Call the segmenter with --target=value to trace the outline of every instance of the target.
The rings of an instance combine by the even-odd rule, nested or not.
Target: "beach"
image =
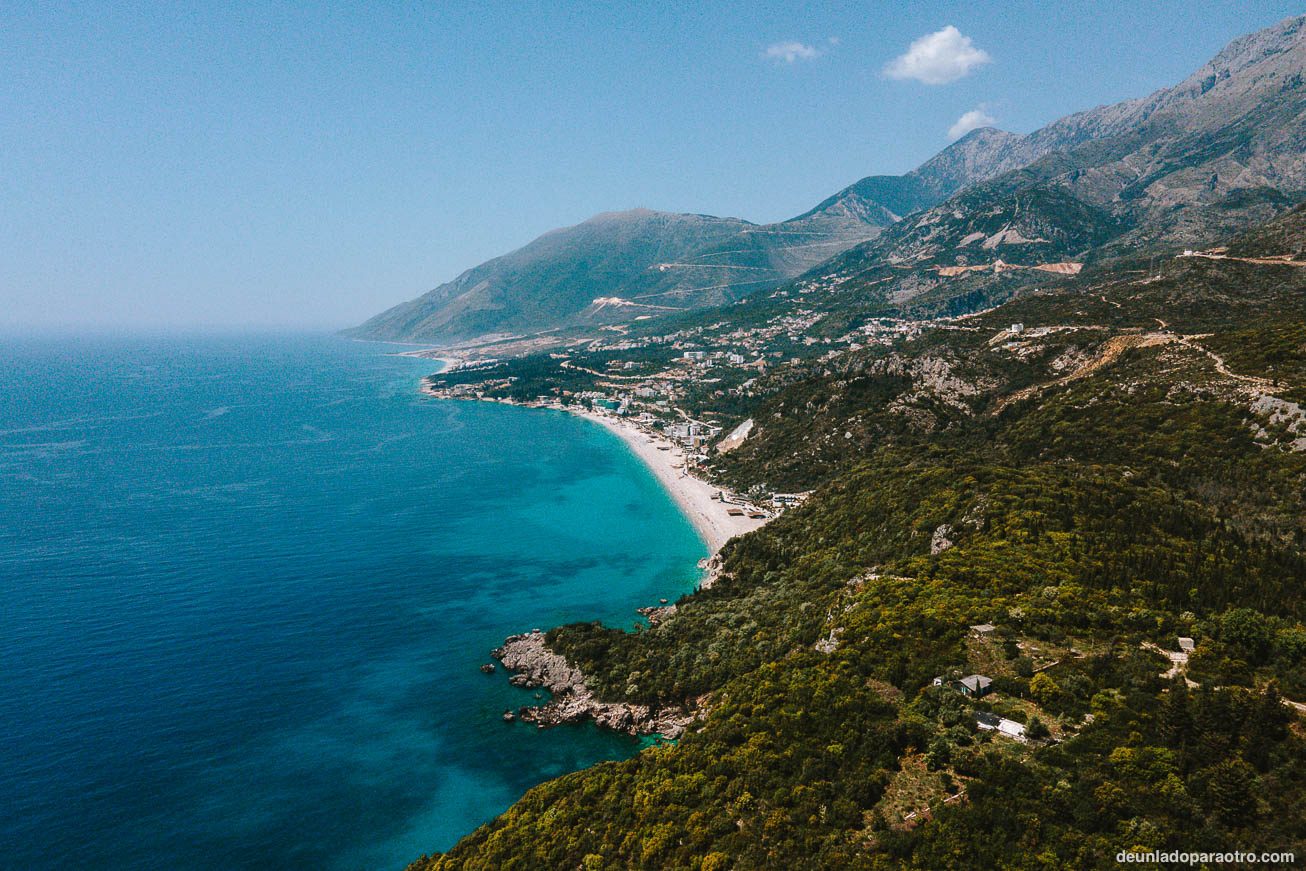
[[[653,473],[676,502],[709,547],[710,555],[715,556],[730,538],[749,532],[765,524],[769,518],[754,518],[729,514],[727,509],[740,507],[721,502],[717,496],[721,488],[686,473],[684,450],[670,441],[649,433],[630,421],[592,411],[573,412],[603,426],[622,439]]]
[[[505,399],[481,399],[486,401],[537,408],[549,408],[582,417],[602,426],[621,439],[651,472],[676,503],[709,548],[709,557],[715,557],[728,540],[764,526],[773,516],[769,511],[765,517],[751,517],[747,515],[758,513],[755,507],[726,490],[727,503],[720,499],[721,487],[687,473],[684,448],[659,434],[641,426],[633,420],[597,411],[553,403],[547,404],[520,403]],[[436,398],[450,398],[424,379],[419,389],[423,394]],[[437,358],[430,351],[411,355],[446,361],[454,369],[462,362],[448,356]],[[471,399],[470,395],[455,398]]]

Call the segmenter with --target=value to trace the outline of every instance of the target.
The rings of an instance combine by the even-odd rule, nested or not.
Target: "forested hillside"
[[[924,327],[891,343],[784,368],[758,383],[755,435],[714,466],[728,480],[818,489],[808,503],[728,547],[717,583],[678,602],[674,614],[637,633],[586,623],[554,629],[547,643],[582,669],[603,698],[699,710],[701,722],[678,742],[545,784],[447,854],[416,864],[430,868],[611,867],[687,868],[1110,867],[1123,848],[1306,850],[1306,679],[1306,414],[1306,267],[1265,258],[1301,250],[1301,209],[1230,241],[1244,261],[1217,256],[1174,258],[1159,272],[1090,272],[977,316]],[[972,673],[992,679],[991,693],[970,699],[951,682]],[[981,726],[987,717],[1023,726],[1019,739]],[[1172,662],[1182,637],[1195,644],[1185,664]]]
[[[1146,98],[1071,116],[1028,137],[983,134],[955,153],[975,182],[789,283],[723,307],[619,328],[552,354],[476,362],[430,378],[435,395],[578,407],[604,402],[659,428],[746,435],[709,444],[686,435],[687,465],[724,486],[778,506],[774,522],[727,545],[711,582],[633,631],[589,622],[553,628],[544,638],[599,698],[694,718],[684,735],[624,760],[546,782],[444,855],[421,858],[413,868],[1110,868],[1126,850],[1306,852],[1306,207],[1301,203],[1303,21],[1300,17],[1236,41],[1187,81]],[[866,193],[911,202],[921,179],[865,180]]]

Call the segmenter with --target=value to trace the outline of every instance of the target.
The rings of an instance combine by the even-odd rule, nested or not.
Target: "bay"
[[[422,852],[446,848],[546,778],[639,751],[636,740],[585,727],[544,730],[500,721],[503,710],[534,702],[533,694],[478,671],[491,649],[510,633],[591,618],[629,627],[636,608],[692,589],[705,546],[653,477],[614,435],[567,414],[423,399],[416,384],[438,364],[394,354],[400,349],[317,334],[196,334],[2,337],[0,346],[0,721],[5,724],[0,772],[0,867],[61,867],[89,859],[108,868],[398,868]]]

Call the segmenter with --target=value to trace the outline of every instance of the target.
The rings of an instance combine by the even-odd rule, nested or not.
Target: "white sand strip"
[[[574,412],[603,426],[621,438],[645,464],[674,499],[708,546],[711,555],[715,555],[730,538],[753,530],[765,524],[767,519],[730,515],[727,510],[741,506],[724,504],[716,497],[721,488],[686,473],[684,467],[685,457],[683,449],[668,440],[644,431],[628,420],[592,412]],[[669,447],[660,451],[659,445]]]

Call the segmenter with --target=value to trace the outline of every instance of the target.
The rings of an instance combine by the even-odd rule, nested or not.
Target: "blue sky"
[[[1147,93],[1180,80],[1233,38],[1301,11],[1286,2],[1010,3],[752,2],[703,4],[601,3],[255,4],[5,3],[0,4],[0,324],[10,326],[349,325],[547,231],[603,211],[637,206],[775,220],[790,217],[865,174],[906,172],[948,144],[949,132],[966,113],[1023,133],[1070,112]]]

